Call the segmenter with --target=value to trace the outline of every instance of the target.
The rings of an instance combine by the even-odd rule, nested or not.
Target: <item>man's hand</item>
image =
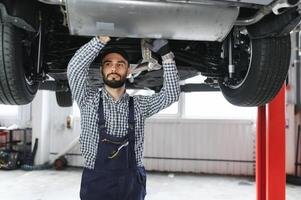
[[[105,44],[109,42],[111,38],[108,36],[97,36],[97,37],[101,43]]]
[[[147,43],[146,46],[148,48],[152,51],[159,54],[161,56],[163,56],[170,52],[169,43],[168,45],[168,40],[162,39],[156,39],[151,42],[152,43]]]

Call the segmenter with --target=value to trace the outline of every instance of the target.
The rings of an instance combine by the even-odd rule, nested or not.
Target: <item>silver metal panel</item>
[[[98,34],[120,37],[145,38],[165,38],[170,39],[193,40],[218,41],[222,41],[231,29],[238,15],[239,10],[237,7],[204,5],[200,4],[179,3],[175,3],[152,0],[145,1],[123,0],[114,1],[108,0],[67,0],[66,3],[68,15],[69,27],[71,34],[80,35],[100,35]]]
[[[168,171],[190,172],[201,173],[225,174],[246,175],[254,175],[255,169],[255,127],[253,122],[249,120],[208,120],[186,119],[173,120],[163,119],[150,119],[146,121],[144,164],[147,170]]]
[[[226,0],[226,1],[241,3],[249,3],[263,5],[267,5],[273,2],[273,0]],[[225,0],[221,0],[221,1],[225,1]]]
[[[64,3],[64,0],[39,0],[40,2],[48,4],[59,5],[64,5],[65,1]]]
[[[273,0],[168,0],[166,1],[173,2],[177,2],[194,3],[206,3],[217,4],[231,2],[232,4],[232,2],[240,4],[244,3],[253,4],[263,5],[267,5],[273,2]]]
[[[273,0],[165,0],[168,2],[175,2],[192,3],[198,3],[215,5],[229,3],[230,1],[232,6],[234,2],[236,5],[241,5],[242,3],[255,4],[262,5],[266,5],[270,4]],[[60,5],[64,5],[65,4],[65,0],[38,0],[41,2],[48,4]]]

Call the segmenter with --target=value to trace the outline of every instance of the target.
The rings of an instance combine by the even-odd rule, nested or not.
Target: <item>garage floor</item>
[[[234,200],[256,200],[255,189],[255,184],[254,179],[247,177],[237,177],[215,176],[204,175],[182,174],[173,174],[148,172],[147,188],[148,194],[146,200],[160,200],[164,199],[183,200],[189,199],[192,200],[198,200],[202,199],[207,200],[225,200],[229,199]],[[37,171],[29,171],[29,172],[20,170],[10,171],[0,171],[0,189],[1,199],[10,200],[75,200],[79,199],[78,195],[82,168],[69,168],[68,170],[62,171],[49,170]],[[287,200],[295,200],[300,199],[301,193],[301,186],[287,185]]]

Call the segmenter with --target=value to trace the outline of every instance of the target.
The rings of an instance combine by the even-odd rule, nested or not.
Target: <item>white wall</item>
[[[50,122],[54,119],[50,117],[51,109],[49,105],[52,100],[51,98],[50,100],[50,92],[46,91],[38,91],[37,95],[32,103],[32,144],[34,144],[35,138],[38,138],[38,147],[37,152],[35,158],[35,164],[38,165],[44,164],[49,161],[49,155],[50,131]]]
[[[150,170],[169,171],[175,171],[196,172],[222,174],[233,174],[254,175],[255,145],[255,129],[253,121],[243,120],[198,120],[164,119],[151,119],[146,121],[145,142],[145,157],[144,162],[146,169]],[[50,147],[51,157],[63,150],[79,133],[79,125],[80,121],[76,119],[72,130],[62,129],[51,132],[51,143]],[[79,150],[79,146],[76,146],[67,157],[69,164],[75,166],[82,166],[83,162]],[[54,126],[63,128],[63,125],[57,119],[55,123],[50,123]],[[164,157],[170,159],[159,159]],[[209,159],[210,161],[202,160],[203,159]],[[65,112],[65,117],[69,114]],[[194,160],[184,160],[189,158]],[[51,130],[56,129],[52,126]]]
[[[0,126],[7,127],[14,125],[18,125],[19,128],[24,128],[31,127],[31,104],[27,104],[27,105],[20,106],[12,105],[0,105]]]
[[[148,119],[146,122],[145,157],[146,155],[145,164],[147,169],[152,170],[175,171],[188,171],[210,173],[235,174],[243,174],[250,175],[254,174],[254,162],[238,162],[241,161],[255,161],[255,126],[253,120],[219,120],[213,119],[209,120],[203,119],[181,119],[178,115],[173,119],[166,118],[156,119]],[[66,117],[74,112],[72,108],[65,108],[59,107],[56,103],[55,93],[47,91],[39,91],[31,106],[27,105],[20,108],[19,115],[10,122],[23,123],[25,127],[30,125],[31,120],[30,113],[32,108],[32,112],[33,144],[35,138],[39,138],[39,146],[36,158],[36,164],[42,164],[55,157],[56,154],[64,150],[80,133],[80,118],[74,118],[72,129],[66,128]],[[297,134],[297,126],[300,121],[300,115],[295,115],[294,105],[288,104],[287,109],[286,153],[286,169],[288,174],[293,174],[295,169],[296,142]],[[74,166],[83,166],[78,144],[67,156],[69,163]],[[168,157],[166,160],[153,157]],[[224,161],[226,160],[234,160],[237,162]]]
[[[301,113],[299,110],[299,112],[295,114],[295,124],[296,122],[295,126],[294,143],[294,157],[295,159],[296,153],[295,149],[296,151],[297,137],[298,129],[298,125],[301,126]],[[299,150],[298,155],[299,155],[297,159],[298,159],[297,162],[301,164],[301,145],[301,141],[300,141],[299,142]],[[301,165],[298,168],[297,172],[298,176],[301,176]],[[295,160],[294,158],[294,164],[295,162],[296,158]],[[301,138],[300,139],[299,140],[301,140]],[[301,134],[300,136],[301,137]]]
[[[296,123],[295,112],[294,105],[290,104],[289,103],[286,107],[286,172],[289,174],[293,174],[295,169],[295,164],[294,166],[295,161],[296,149]]]
[[[146,121],[145,136],[145,156],[149,157],[144,160],[146,168],[150,170],[198,172],[222,174],[236,174],[253,175],[255,170],[254,166],[255,154],[255,129],[253,121],[249,120],[211,120],[189,119],[175,119],[162,118],[158,119],[149,119]],[[57,106],[54,93],[49,93],[49,107],[51,119],[49,122],[50,138],[50,158],[54,158],[56,154],[64,150],[80,133],[80,118],[74,118],[72,130],[66,127],[66,119],[68,115],[72,114],[72,108],[62,108]],[[73,150],[69,152],[67,158],[70,165],[77,166],[83,166],[83,161],[80,155],[79,144]],[[150,159],[150,157],[165,157],[183,159],[191,158],[192,159],[211,159],[211,161],[194,160],[178,160]],[[235,162],[229,161],[234,159]]]
[[[155,118],[146,120],[145,137],[145,167],[150,170],[175,171],[187,171],[208,173],[235,174],[253,175],[255,171],[254,165],[255,155],[255,123],[251,120],[217,120],[213,119],[209,120],[203,119],[182,119],[177,116],[173,119],[163,118],[157,119]],[[59,107],[56,103],[55,93],[47,91],[39,91],[35,99],[32,104],[33,140],[37,137],[39,138],[39,146],[36,158],[36,164],[42,164],[55,157],[56,154],[64,150],[80,133],[80,118],[74,118],[72,129],[66,128],[66,120],[68,115],[72,114],[73,109]],[[292,132],[287,132],[287,165],[287,169],[290,174],[294,171],[294,161],[295,139],[296,135],[293,130]],[[79,149],[79,144],[73,150],[69,152],[67,158],[70,165],[77,166],[83,166],[83,161]],[[30,105],[20,113],[25,124],[29,122],[28,111],[30,114]],[[164,160],[162,157],[169,158]]]
[[[52,159],[59,153],[63,151],[75,139],[79,136],[80,132],[80,118],[73,118],[72,127],[71,129],[67,128],[67,117],[73,114],[73,107],[60,107],[57,105],[54,92],[51,92],[50,97],[52,100],[50,106],[52,111],[51,115],[52,119],[50,123],[50,159]],[[73,151],[72,149],[68,154],[76,154],[72,156],[68,156],[69,163],[75,166],[83,166],[83,161],[80,155],[79,146],[78,144]]]
[[[183,119],[164,119],[151,119],[146,123],[145,152],[145,165],[147,170],[174,171],[179,171],[203,173],[224,174],[247,175],[254,175],[255,169],[255,125],[253,121],[249,120],[225,120]]]

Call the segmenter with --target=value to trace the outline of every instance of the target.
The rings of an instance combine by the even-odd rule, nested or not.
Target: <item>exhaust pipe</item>
[[[277,15],[281,14],[288,8],[296,6],[300,1],[301,0],[282,0],[278,1],[273,7],[272,10],[275,15]]]
[[[46,4],[57,5],[65,5],[65,0],[38,0],[41,2]]]
[[[261,20],[264,17],[272,12],[277,15],[281,14],[288,8],[296,6],[300,3],[300,0],[279,0],[267,6],[262,7],[255,15],[248,18],[240,19],[235,22],[235,25],[242,26],[246,26],[254,24]]]

